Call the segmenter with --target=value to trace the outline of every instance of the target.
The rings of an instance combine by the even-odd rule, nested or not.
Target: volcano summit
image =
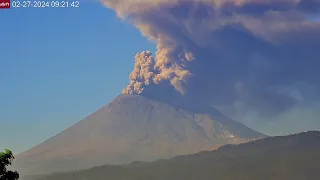
[[[257,122],[256,128],[263,126],[263,121],[291,119],[288,123],[280,127],[292,126],[292,119],[296,118],[296,111],[303,115],[303,122],[296,125],[307,124],[314,128],[313,123],[319,125],[318,120],[320,109],[320,82],[319,78],[320,56],[320,24],[305,17],[309,14],[319,14],[320,0],[281,0],[277,1],[263,0],[150,0],[101,0],[108,8],[114,10],[119,17],[132,23],[144,36],[157,44],[157,50],[154,57],[149,50],[138,53],[135,58],[134,69],[130,75],[130,83],[116,99],[78,123],[39,145],[17,156],[15,165],[22,174],[34,174],[91,167],[104,164],[121,164],[136,161],[148,161],[206,150],[214,149],[221,145],[229,143],[239,143],[265,136],[228,117],[223,114],[241,121],[247,117]],[[304,108],[308,109],[307,113],[300,113]]]
[[[223,116],[214,109],[210,112],[204,113],[200,113],[175,106],[157,101],[138,95],[120,95],[116,99],[81,121],[57,135],[51,138],[37,146],[25,152],[18,155],[14,165],[23,174],[29,174],[46,173],[67,170],[81,169],[106,164],[118,164],[129,163],[133,161],[149,161],[161,158],[169,158],[177,155],[195,153],[202,150],[207,150],[214,149],[227,143],[239,143],[247,141],[251,139],[265,137],[265,135],[252,130],[237,122]]]

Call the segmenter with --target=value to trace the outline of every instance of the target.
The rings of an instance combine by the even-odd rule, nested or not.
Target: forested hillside
[[[53,180],[211,180],[215,179],[220,180],[318,180],[320,176],[320,132],[313,131],[293,135],[278,137],[271,137],[239,145],[227,145],[222,147],[215,151],[198,153],[192,155],[182,156],[167,160],[161,160],[149,163],[135,162],[127,165],[117,166],[106,165],[89,169],[65,173],[55,174],[39,177],[29,177],[26,179]]]

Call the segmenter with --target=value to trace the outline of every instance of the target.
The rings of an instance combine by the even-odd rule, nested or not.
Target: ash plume
[[[320,22],[312,20],[308,17],[320,15],[320,0],[163,0],[103,0],[104,5],[116,11],[119,17],[135,25],[145,37],[157,44],[157,51],[154,58],[149,51],[138,53],[135,58],[135,64],[134,69],[130,75],[130,84],[123,90],[123,94],[148,94],[148,96],[187,99],[189,103],[201,103],[218,107],[228,115],[232,116],[239,120],[244,119],[268,120],[277,119],[284,114],[300,107],[312,109],[317,113],[319,106],[314,105],[320,103]],[[320,129],[320,122],[318,121],[316,128]]]

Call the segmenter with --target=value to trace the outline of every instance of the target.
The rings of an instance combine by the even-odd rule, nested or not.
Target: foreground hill
[[[293,135],[278,137],[272,137],[251,142],[239,145],[227,145],[211,152],[203,152],[191,155],[182,156],[167,160],[160,160],[153,162],[137,162],[126,165],[113,166],[109,165],[97,167],[85,170],[42,176],[27,177],[23,180],[84,180],[88,179],[93,180],[164,180],[196,180],[194,179],[209,180],[217,179],[220,180],[318,180],[320,176],[320,132],[313,131]]]
[[[19,155],[13,165],[22,175],[31,174],[40,174],[68,170],[88,168],[99,165],[110,164],[123,164],[132,162],[137,160],[144,161],[152,161],[161,158],[168,158],[180,155],[194,153],[204,150],[211,150],[225,144],[246,142],[251,139],[260,138],[265,136],[237,122],[225,117],[214,109],[206,109],[205,114],[202,108],[197,109],[184,106],[175,106],[140,96],[120,95],[113,101],[68,129],[33,148]]]

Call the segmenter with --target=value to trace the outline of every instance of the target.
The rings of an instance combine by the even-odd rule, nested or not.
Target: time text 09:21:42
[[[14,8],[79,8],[80,6],[80,5],[79,1],[75,1],[71,0],[72,1],[61,0],[44,1],[38,0],[28,1],[30,0],[25,0],[23,1],[11,1],[11,7]]]

